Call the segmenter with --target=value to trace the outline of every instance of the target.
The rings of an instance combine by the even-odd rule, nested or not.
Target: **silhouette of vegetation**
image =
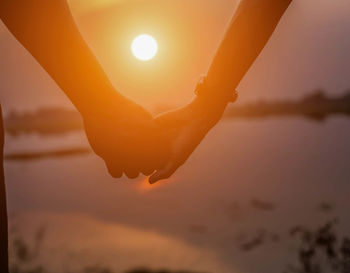
[[[94,266],[91,266],[87,267],[81,271],[84,273],[114,273],[111,270],[106,267],[98,265]]]
[[[311,230],[301,226],[297,226],[291,229],[290,233],[292,237],[299,236],[300,244],[298,250],[299,265],[295,266],[289,265],[285,272],[290,273],[346,273],[350,272],[350,239],[345,237],[340,239],[335,230],[335,226],[338,222],[336,219],[328,222],[315,230]]]
[[[244,251],[250,251],[254,249],[263,244],[266,238],[266,231],[264,230],[260,230],[257,235],[252,239],[251,240],[244,243],[240,246],[240,249]]]
[[[46,158],[55,157],[55,158],[72,156],[88,154],[91,153],[91,149],[87,148],[76,148],[74,149],[61,150],[53,151],[35,152],[31,153],[20,153],[8,154],[4,156],[5,161],[6,160],[10,160],[23,161],[39,159]]]
[[[296,261],[295,264],[288,264],[282,273],[350,273],[350,238],[344,236],[340,236],[336,228],[338,223],[338,219],[333,219],[315,229],[311,229],[301,225],[292,226],[289,230],[289,238],[298,243],[295,252]],[[41,253],[43,253],[42,247],[46,232],[46,227],[40,227],[35,232],[32,240],[25,240],[15,228],[11,228],[11,256],[10,273],[49,273],[51,272],[38,262]],[[281,241],[281,237],[278,233],[269,231],[264,229],[258,229],[256,233],[252,236],[245,234],[240,234],[237,242],[240,250],[244,252],[252,251],[262,246],[267,243],[276,243]],[[144,267],[131,269],[123,273],[206,273],[185,270],[175,271],[164,269],[155,270]],[[101,265],[83,266],[82,264],[82,269],[74,272],[81,273],[118,273],[105,266]],[[206,231],[206,226],[194,226],[200,234]],[[69,270],[61,273],[72,273]]]
[[[34,245],[31,247],[29,243],[24,240],[16,230],[14,227],[13,232],[13,239],[9,242],[12,244],[13,254],[13,262],[10,266],[10,273],[46,273],[45,269],[39,264],[37,264],[37,259],[40,254],[41,248],[45,235],[46,229],[43,227],[39,227],[34,235]]]
[[[128,273],[204,273],[206,272],[202,272],[186,271],[177,271],[161,270],[152,270],[145,268],[138,268],[140,269],[136,269],[129,271],[125,272]]]
[[[239,249],[245,252],[251,251],[256,249],[266,243],[273,242],[271,243],[276,243],[280,241],[280,235],[274,232],[271,232],[264,229],[259,229],[261,230],[257,230],[256,234],[252,236],[249,236],[245,234],[240,236],[240,238],[238,238],[239,245]]]
[[[327,97],[323,90],[316,90],[314,93],[294,102],[290,101],[284,102],[285,101],[275,102],[263,102],[253,103],[241,106],[233,105],[228,109],[226,117],[236,117],[251,118],[275,116],[303,116],[318,121],[322,121],[331,115],[343,115],[350,116],[350,90],[345,95],[334,98]]]
[[[4,121],[5,128],[8,133],[12,135],[24,134],[29,133],[37,133],[42,135],[59,134],[82,130],[83,128],[83,124],[82,119],[79,113],[75,110],[70,110],[62,108],[44,108],[38,110],[34,112],[30,112],[18,113],[14,111],[10,112],[5,118]]]
[[[323,202],[319,204],[318,209],[320,211],[326,213],[328,213],[334,210],[334,206],[332,204],[325,202]]]
[[[42,245],[45,238],[46,232],[46,227],[39,227],[36,231],[33,237],[33,243],[32,245],[21,236],[16,227],[11,228],[12,239],[10,240],[12,257],[10,267],[10,273],[47,273],[51,272],[43,266],[39,264],[38,259],[42,251]],[[130,270],[124,273],[207,273],[205,272],[198,272],[182,270],[178,271],[172,271],[164,269],[160,270],[153,270],[146,268],[138,268]],[[97,265],[90,266],[84,267],[76,273],[113,273],[115,272],[105,266]],[[66,272],[61,273],[70,273],[70,271]]]
[[[264,102],[252,103],[240,106],[233,104],[227,111],[226,118],[233,118],[237,117],[250,118],[274,116],[303,116],[314,120],[321,121],[331,115],[350,115],[350,90],[345,95],[335,98],[326,97],[324,90],[316,90],[314,93],[294,102],[289,101],[271,102]],[[83,124],[81,116],[77,111],[60,108],[44,108],[33,112],[18,113],[14,111],[9,113],[5,118],[5,128],[8,133],[12,135],[24,134],[33,132],[44,135],[67,133],[73,131],[78,131],[83,129]],[[174,108],[165,105],[156,107],[156,112],[163,112]]]
[[[260,200],[256,198],[253,198],[251,202],[252,207],[253,207],[260,210],[269,211],[274,210],[276,206],[273,203]]]

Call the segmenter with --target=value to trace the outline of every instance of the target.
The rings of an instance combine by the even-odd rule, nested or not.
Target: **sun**
[[[154,38],[150,35],[146,34],[142,34],[142,35],[137,36],[133,41],[131,45],[131,50],[134,56],[138,59],[142,61],[148,61],[154,58],[156,55],[158,51],[158,45],[156,39]]]

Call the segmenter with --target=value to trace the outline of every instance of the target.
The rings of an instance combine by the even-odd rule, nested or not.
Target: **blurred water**
[[[125,179],[115,180],[109,177],[102,161],[93,154],[59,159],[52,158],[22,162],[18,161],[6,161],[5,168],[11,224],[18,227],[24,235],[30,237],[34,229],[41,225],[47,226],[48,233],[42,262],[55,273],[83,263],[99,263],[108,265],[117,272],[138,266],[148,266],[154,268],[185,269],[224,273],[282,272],[288,263],[297,262],[296,242],[289,235],[290,229],[297,225],[316,227],[325,221],[337,217],[340,221],[338,227],[339,234],[350,234],[350,223],[348,215],[350,186],[350,119],[336,117],[321,123],[300,119],[227,120],[222,122],[209,134],[190,159],[173,178],[153,187],[149,186],[143,176],[133,181]],[[6,152],[73,147],[84,147],[88,145],[83,133],[48,139],[36,136],[7,138]],[[262,243],[248,250],[243,247],[261,236],[265,237]],[[318,209],[323,202],[324,210]]]

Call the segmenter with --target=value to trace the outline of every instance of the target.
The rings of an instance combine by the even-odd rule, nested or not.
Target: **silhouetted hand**
[[[111,102],[97,111],[93,111],[93,113],[83,114],[86,133],[89,141],[95,153],[101,157],[105,162],[109,172],[113,177],[118,178],[122,176],[123,172],[130,178],[136,178],[140,172],[146,175],[149,175],[162,166],[163,156],[166,150],[163,146],[163,140],[154,120],[150,113],[140,106],[127,99],[123,99],[123,101]]]
[[[160,180],[168,178],[182,165],[183,165],[208,132],[220,119],[227,104],[227,101],[216,101],[201,97],[197,97],[190,104],[182,108],[159,115],[156,119],[157,124],[165,134],[169,142],[170,149],[167,161],[163,168],[158,169],[150,178],[150,183],[154,183]]]

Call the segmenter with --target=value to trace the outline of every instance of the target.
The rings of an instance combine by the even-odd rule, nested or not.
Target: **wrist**
[[[192,102],[193,108],[196,113],[195,114],[196,119],[198,123],[201,123],[209,128],[211,128],[215,126],[221,118],[228,104],[227,100],[223,100],[219,99],[215,100],[208,99],[207,97],[196,97]]]
[[[228,85],[223,84],[219,83],[214,83],[209,80],[204,76],[202,77],[201,77],[197,85],[195,90],[195,94],[199,97],[219,103],[221,102],[232,103],[236,102],[238,98],[238,94],[236,90]]]
[[[197,105],[197,109],[201,109],[201,117],[205,124],[210,124],[211,128],[220,120],[225,110],[228,103],[232,103],[236,101],[238,97],[236,90],[235,89],[232,93],[232,89],[227,86],[211,84],[205,77],[201,77],[201,78],[196,88],[195,93],[197,96],[193,103]]]
[[[76,106],[79,112],[84,116],[92,116],[107,115],[121,111],[122,106],[127,103],[128,99],[119,94],[113,87],[104,89],[105,90],[100,90],[91,96],[87,96],[83,99],[79,100]]]

